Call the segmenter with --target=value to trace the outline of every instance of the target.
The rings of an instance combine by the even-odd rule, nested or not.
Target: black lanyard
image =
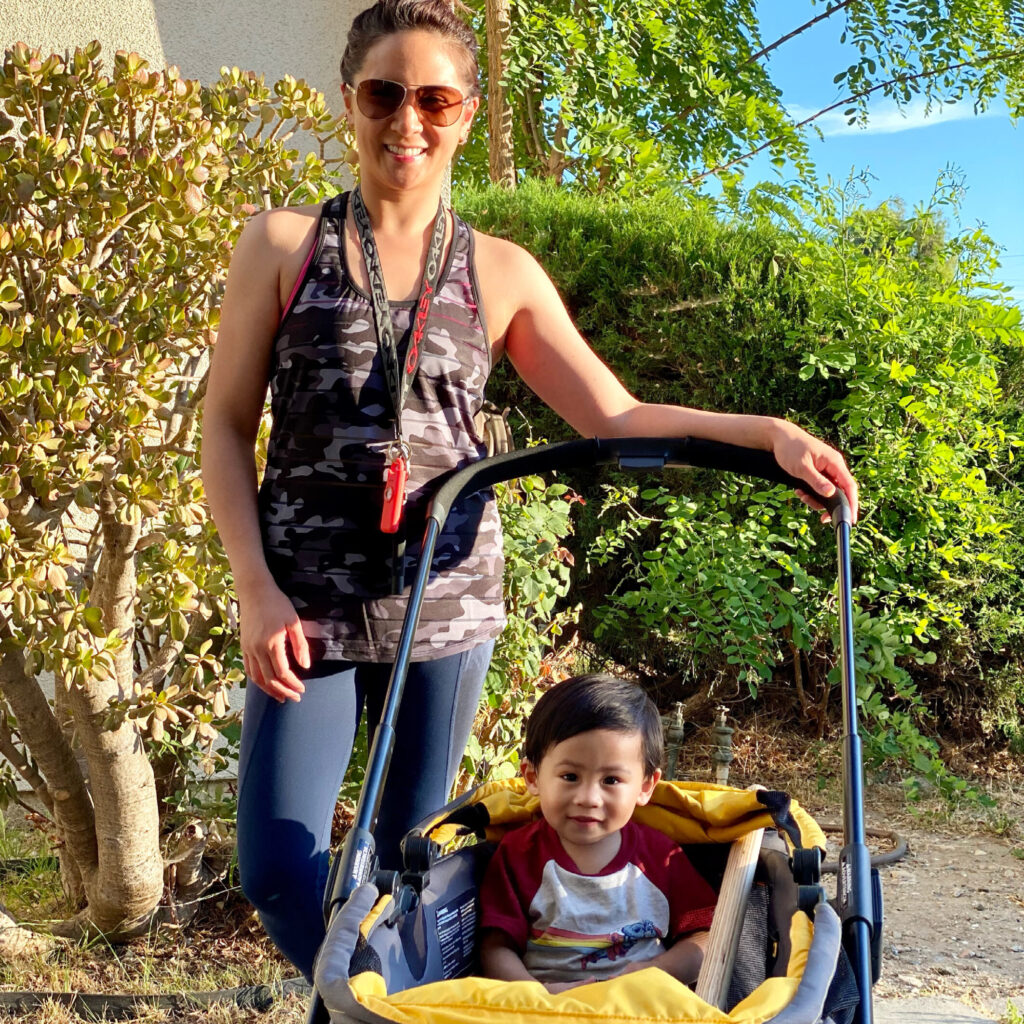
[[[445,213],[443,204],[439,203],[426,260],[423,277],[410,330],[408,349],[404,365],[400,361],[390,313],[390,305],[371,223],[358,186],[352,194],[352,210],[370,283],[370,296],[379,348],[393,408],[396,440],[402,442],[401,414],[405,399],[419,365],[423,336],[440,275],[445,233]]]
[[[384,278],[369,216],[358,185],[352,194],[352,210],[370,283],[370,296],[379,350],[393,410],[395,441],[387,445],[380,530],[396,536],[391,565],[392,593],[401,593],[404,587],[405,545],[403,518],[410,458],[410,451],[402,436],[401,415],[407,394],[419,366],[423,339],[433,298],[439,282],[444,245],[446,219],[443,204],[439,203],[427,255],[422,282],[415,306],[404,365],[400,360],[395,339]]]

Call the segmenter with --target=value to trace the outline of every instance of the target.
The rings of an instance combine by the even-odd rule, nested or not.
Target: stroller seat
[[[479,841],[425,863],[408,864],[401,887],[383,892],[371,882],[358,887],[334,918],[315,967],[315,983],[335,1024],[345,1022],[429,1024],[558,1024],[636,1024],[647,1021],[680,1024],[817,1024],[828,1016],[827,998],[840,954],[840,923],[833,909],[822,899],[809,915],[797,909],[799,891],[789,866],[791,851],[824,846],[824,835],[810,816],[784,794],[693,783],[661,782],[647,806],[637,808],[634,819],[659,829],[684,846],[696,866],[718,891],[730,844],[757,829],[771,829],[762,847],[740,944],[749,950],[733,976],[726,1010],[711,1005],[665,972],[651,968],[552,995],[538,982],[503,982],[480,977],[477,956],[478,890],[488,860],[503,832],[534,819],[540,809],[518,779],[479,786],[416,827],[407,839],[407,849],[423,850],[422,839],[443,847],[458,835],[474,834]]]

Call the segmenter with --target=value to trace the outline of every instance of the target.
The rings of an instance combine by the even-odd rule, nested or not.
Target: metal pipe
[[[662,727],[665,740],[666,760],[666,769],[664,778],[669,781],[677,779],[677,774],[679,754],[685,731],[683,715],[683,706],[682,702],[675,702],[672,714],[662,716]]]
[[[434,517],[428,517],[417,572],[410,592],[408,613],[404,619],[380,720],[368,758],[366,772],[356,809],[354,823],[344,843],[332,893],[325,907],[328,920],[334,907],[345,902],[358,885],[368,880],[374,870],[375,844],[372,833],[376,824],[395,737],[395,725],[408,671],[415,634],[428,580],[433,553],[440,530],[440,523]]]
[[[715,741],[712,751],[712,760],[716,767],[716,784],[726,785],[728,781],[730,765],[734,758],[732,738],[735,730],[727,724],[726,719],[728,708],[724,706],[719,706],[716,723],[712,731]]]

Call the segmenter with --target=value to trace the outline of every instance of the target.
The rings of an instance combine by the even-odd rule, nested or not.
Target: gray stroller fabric
[[[378,900],[378,892],[375,885],[367,883],[358,887],[335,915],[314,963],[314,983],[333,1022],[358,1021],[368,1024],[388,1024],[387,1019],[369,1011],[352,997],[348,984],[353,954],[360,939],[359,926]]]
[[[818,903],[814,917],[814,933],[803,975],[794,997],[781,1013],[765,1024],[819,1024],[823,1018],[826,999],[841,948],[841,923],[839,917],[828,903]]]

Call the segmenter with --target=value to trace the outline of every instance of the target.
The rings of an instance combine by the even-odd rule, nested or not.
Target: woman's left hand
[[[773,419],[772,442],[771,448],[780,467],[793,476],[805,481],[819,494],[829,498],[838,486],[849,500],[854,523],[858,515],[858,486],[840,453],[825,443],[789,421]],[[797,490],[797,495],[812,508],[822,510],[823,506],[811,493]],[[822,521],[827,523],[830,514],[823,512]]]

